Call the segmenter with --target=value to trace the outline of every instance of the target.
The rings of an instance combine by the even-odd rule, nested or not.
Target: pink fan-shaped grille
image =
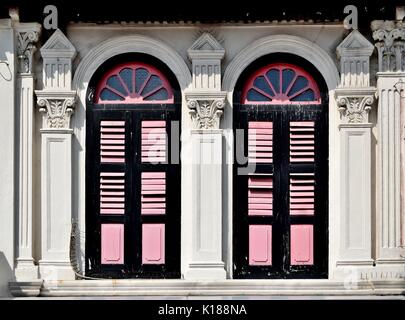
[[[103,76],[96,89],[95,100],[96,103],[129,104],[174,103],[173,92],[169,82],[163,74],[153,66],[138,62],[131,62],[118,65],[111,69]]]
[[[320,92],[317,84],[311,75],[301,68],[292,64],[282,63],[276,63],[263,67],[251,75],[245,85],[242,92],[242,104],[321,104]]]

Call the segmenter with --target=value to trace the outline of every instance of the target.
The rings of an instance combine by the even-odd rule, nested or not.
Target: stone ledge
[[[131,280],[84,280],[62,281],[44,281],[40,291],[40,296],[49,297],[111,296],[242,296],[301,296],[305,295],[316,296],[353,296],[376,295],[405,295],[405,280],[373,281],[359,281],[355,283],[351,283],[349,289],[346,282],[329,280],[287,280],[283,279],[271,280],[240,280],[206,281],[171,280],[144,280],[135,279]]]

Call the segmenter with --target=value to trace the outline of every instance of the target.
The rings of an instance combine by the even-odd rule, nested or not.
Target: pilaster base
[[[39,261],[39,274],[41,279],[46,280],[75,280],[75,274],[71,265],[70,262],[52,261]]]
[[[38,279],[38,266],[35,265],[33,259],[17,259],[17,262],[14,273],[17,281],[22,281],[33,280]]]
[[[11,294],[16,297],[34,297],[39,296],[43,281],[41,280],[33,280],[31,281],[23,281],[9,282],[9,289]]]
[[[190,280],[222,280],[227,278],[226,273],[223,262],[213,263],[206,263],[202,262],[200,263],[193,263],[189,264],[189,269],[185,275],[185,279]]]

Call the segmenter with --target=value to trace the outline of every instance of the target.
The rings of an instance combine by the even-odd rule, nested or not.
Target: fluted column
[[[17,281],[38,279],[38,267],[34,264],[33,253],[33,147],[34,125],[34,85],[33,62],[33,55],[36,50],[36,43],[39,37],[40,25],[35,23],[18,23],[15,29],[16,34],[17,54],[17,78],[16,84],[17,88],[16,103],[17,109],[19,113],[19,167],[18,174],[19,178],[18,205],[18,239],[17,243],[15,276]]]
[[[379,69],[377,74],[378,110],[378,173],[377,182],[378,190],[377,231],[377,266],[384,268],[398,268],[398,272],[404,266],[405,260],[404,240],[405,236],[403,232],[404,218],[403,212],[404,208],[404,199],[400,199],[404,184],[404,167],[400,165],[405,161],[404,152],[404,131],[405,85],[405,24],[401,21],[373,21],[371,26],[378,53]]]

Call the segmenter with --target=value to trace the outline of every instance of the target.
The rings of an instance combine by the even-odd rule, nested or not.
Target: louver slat
[[[125,163],[125,121],[100,121],[101,128],[100,129],[100,159],[101,163]]]
[[[314,174],[291,174],[290,179],[290,215],[314,215],[314,211],[315,193],[314,195],[315,185]]]
[[[157,163],[162,163],[166,162],[166,146],[167,142],[166,133],[166,121],[159,121],[153,120],[151,121],[142,121],[141,154],[142,162]]]
[[[314,150],[315,148],[315,138],[314,134],[315,128],[315,123],[312,121],[300,121],[298,122],[290,122],[290,162],[314,162],[315,158],[315,154]]]
[[[248,178],[248,215],[256,215],[267,216],[272,215],[273,197],[272,191],[273,189],[273,181],[271,176],[267,175],[255,175]]]
[[[166,181],[165,172],[142,172],[141,201],[141,214],[166,214]]]
[[[250,121],[248,131],[248,157],[250,163],[273,163],[273,122],[255,121]]]
[[[119,172],[100,172],[100,214],[125,214],[125,173]]]

